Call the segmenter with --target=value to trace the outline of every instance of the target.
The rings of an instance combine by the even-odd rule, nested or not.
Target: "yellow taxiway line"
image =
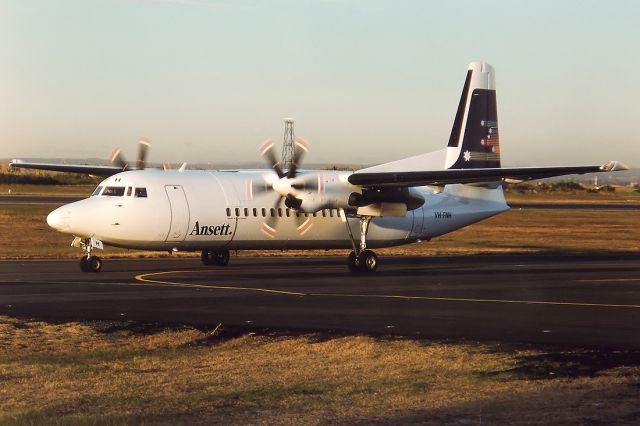
[[[139,283],[158,284],[165,286],[188,288],[211,289],[246,291],[261,292],[275,294],[295,296],[320,297],[369,298],[374,298],[406,300],[441,301],[450,302],[487,303],[560,306],[599,308],[615,308],[640,309],[640,305],[624,304],[608,304],[550,301],[521,300],[493,299],[458,298],[446,297],[417,296],[397,295],[369,294],[329,293],[305,293],[271,289],[266,288],[244,287],[227,285],[205,284],[194,284],[181,282],[152,279],[147,278],[174,274],[187,273],[195,273],[210,272],[210,270],[183,270],[179,271],[167,271],[141,274],[134,277]]]

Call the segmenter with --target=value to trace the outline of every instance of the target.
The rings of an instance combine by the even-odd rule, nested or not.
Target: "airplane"
[[[13,167],[84,173],[106,177],[88,198],[58,207],[47,216],[47,222],[54,230],[75,236],[72,245],[86,252],[79,261],[82,272],[99,272],[104,262],[92,253],[105,245],[122,248],[165,251],[200,251],[203,264],[221,266],[228,265],[231,250],[350,249],[346,264],[353,273],[373,273],[380,263],[373,249],[427,241],[509,210],[503,191],[504,184],[564,175],[628,170],[624,164],[614,161],[601,165],[546,167],[501,167],[494,67],[484,62],[472,62],[468,68],[449,140],[444,149],[354,171],[300,169],[300,161],[310,146],[302,139],[296,139],[294,157],[288,170],[282,170],[274,152],[274,143],[269,139],[260,146],[260,152],[270,165],[270,169],[248,170],[167,170],[144,168],[149,141],[142,139],[136,167],[129,166],[118,150],[112,157],[113,166],[32,163],[16,160],[11,163]]]

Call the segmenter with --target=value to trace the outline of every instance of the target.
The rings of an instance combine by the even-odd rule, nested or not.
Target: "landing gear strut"
[[[349,270],[354,273],[374,273],[378,265],[378,260],[376,255],[373,251],[366,249],[366,236],[368,231],[368,227],[371,220],[371,216],[361,216],[359,220],[360,232],[360,240],[357,246],[347,219],[346,223],[353,249],[353,250],[349,255],[347,261]]]
[[[92,244],[90,239],[81,239],[78,241],[74,240],[74,244],[73,242],[72,245],[78,245],[87,253],[80,260],[80,269],[84,272],[100,272],[102,268],[103,262],[101,258],[97,256],[92,255]]]
[[[203,249],[201,253],[201,259],[203,264],[209,266],[227,266],[229,262],[230,255],[228,250],[219,250]]]

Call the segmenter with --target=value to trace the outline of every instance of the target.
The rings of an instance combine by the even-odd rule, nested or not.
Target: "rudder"
[[[445,169],[500,168],[500,151],[498,127],[495,82],[495,72],[492,66],[483,62],[472,62],[469,67],[448,144]]]

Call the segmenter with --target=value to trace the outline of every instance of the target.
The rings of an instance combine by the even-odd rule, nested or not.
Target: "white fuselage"
[[[259,192],[251,190],[251,182],[268,182],[273,172],[266,170],[232,171],[165,171],[148,169],[124,172],[110,177],[101,183],[98,195],[60,207],[49,215],[47,222],[57,230],[83,238],[93,238],[111,246],[153,250],[250,249],[314,249],[351,248],[352,244],[346,224],[348,219],[355,240],[359,238],[358,218],[346,219],[341,210],[330,205],[314,213],[300,213],[287,209],[284,205],[274,206],[280,195],[272,191]],[[465,185],[447,185],[442,192],[426,187],[410,189],[425,199],[425,204],[401,217],[373,217],[367,235],[367,246],[372,248],[393,246],[411,243],[444,234],[508,210],[501,187],[493,188]],[[361,191],[359,187],[351,186],[345,179],[351,172],[321,170],[312,172],[321,176],[323,197],[347,200],[349,193]],[[272,213],[278,216],[275,236],[269,235],[261,231],[263,224]],[[105,188],[124,188],[121,195],[105,195]],[[301,222],[307,222],[302,233],[298,228]]]

